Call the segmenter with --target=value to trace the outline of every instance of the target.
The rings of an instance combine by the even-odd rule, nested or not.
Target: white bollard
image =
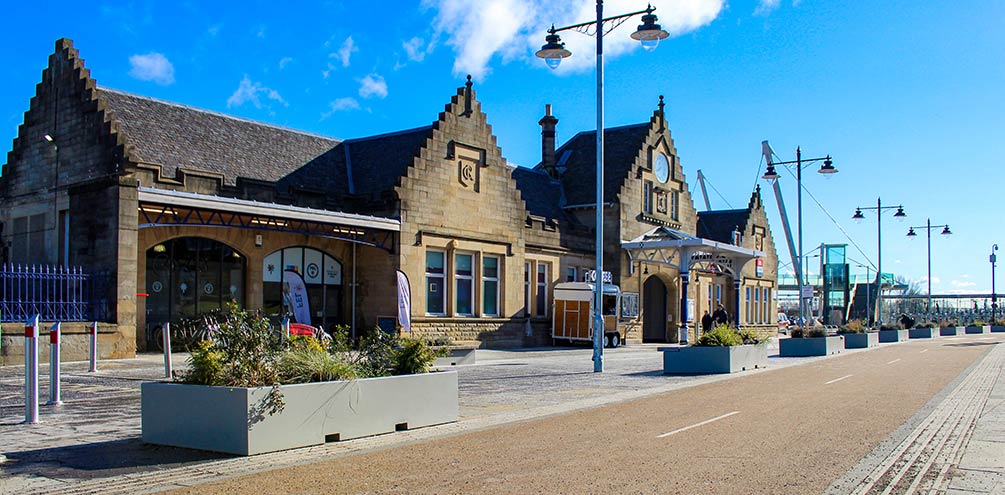
[[[290,338],[290,317],[286,317],[282,320],[281,327],[286,339],[289,340]]]
[[[62,405],[60,389],[60,360],[61,330],[61,322],[56,322],[50,329],[50,379],[49,400],[45,405]]]
[[[170,324],[166,322],[162,327],[162,338],[164,353],[164,362],[165,378],[171,378],[173,374],[171,355]]]
[[[25,358],[25,424],[35,424],[39,422],[38,417],[38,356],[37,333],[39,322],[39,315],[36,315],[25,323],[25,342],[24,346]]]
[[[89,372],[97,372],[98,348],[98,324],[96,321],[91,324],[90,341],[90,355]]]

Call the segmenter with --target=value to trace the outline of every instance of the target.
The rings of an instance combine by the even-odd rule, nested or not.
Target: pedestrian
[[[909,329],[913,327],[915,320],[904,313],[903,312],[899,320],[904,329]]]
[[[711,315],[716,325],[728,325],[729,317],[727,312],[722,304],[718,304],[716,311]]]
[[[703,332],[707,332],[711,330],[713,323],[713,319],[709,313],[706,309],[702,318],[701,319],[701,324]]]

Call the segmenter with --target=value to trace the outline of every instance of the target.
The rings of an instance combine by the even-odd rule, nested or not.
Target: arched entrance
[[[146,251],[146,324],[148,337],[152,335],[151,331],[164,323],[221,309],[225,303],[235,299],[242,307],[244,297],[245,259],[234,249],[215,240],[198,237],[180,237],[156,244]]]
[[[284,302],[283,272],[288,270],[296,272],[302,276],[307,293],[311,322],[300,322],[329,329],[336,325],[345,323],[342,312],[343,291],[342,276],[342,263],[333,257],[321,251],[312,248],[299,246],[285,248],[274,252],[264,258],[263,273],[263,313],[273,317],[280,317],[289,311]]]
[[[659,277],[651,276],[644,281],[643,290],[643,342],[667,342],[667,287]]]

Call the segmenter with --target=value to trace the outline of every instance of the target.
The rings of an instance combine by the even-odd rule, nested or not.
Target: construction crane
[[[798,283],[801,288],[803,279],[802,270],[802,265],[799,261],[801,256],[796,251],[794,242],[783,199],[778,180],[772,180],[772,186],[776,199],[788,248]],[[767,140],[762,141],[762,153],[768,167],[772,167],[774,153]],[[699,177],[701,177],[700,170]]]
[[[699,183],[701,191],[705,206],[706,211],[711,211],[709,199],[707,194],[706,187],[705,177],[700,169],[697,172],[697,179]]]

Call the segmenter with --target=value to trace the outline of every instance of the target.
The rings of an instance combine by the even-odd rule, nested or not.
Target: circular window
[[[670,175],[670,165],[668,157],[662,153],[658,153],[654,160],[653,171],[658,181],[662,183],[666,183]]]

